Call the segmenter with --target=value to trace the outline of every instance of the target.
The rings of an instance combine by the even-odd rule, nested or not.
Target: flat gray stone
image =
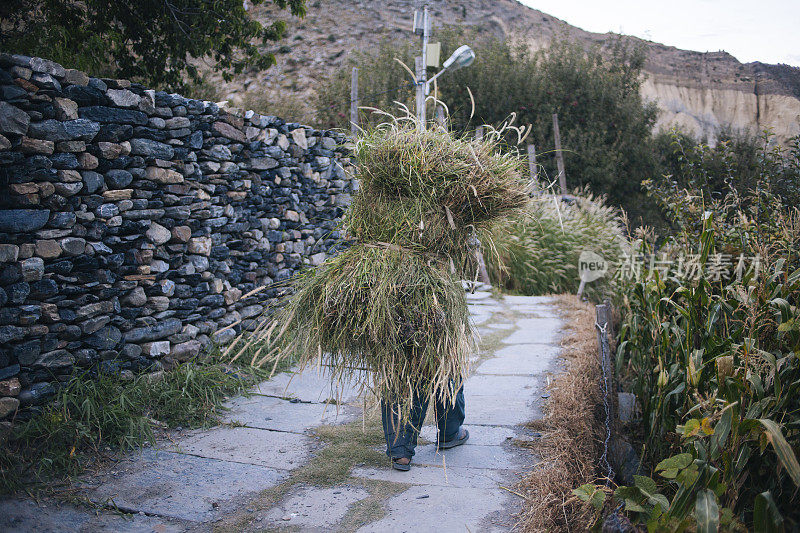
[[[516,327],[515,324],[509,323],[495,323],[491,324],[488,324],[487,327],[492,329],[499,330],[505,330],[512,329]]]
[[[163,451],[146,450],[141,454],[132,456],[115,467],[115,471],[91,480],[99,485],[87,495],[94,501],[111,501],[120,508],[130,511],[203,522],[216,518],[224,511],[235,507],[235,500],[277,485],[288,476],[288,472],[247,464],[225,461]]]
[[[481,300],[492,299],[492,293],[487,291],[481,291],[477,290],[473,293],[467,292],[465,295],[467,301],[469,302]]]
[[[467,420],[464,427],[469,430],[470,438],[463,446],[473,446],[480,445],[484,446],[491,445],[500,445],[514,438],[517,434],[514,429],[506,427],[482,426],[470,424],[472,417],[470,411],[470,406],[467,404]],[[432,424],[423,426],[421,436],[429,442],[435,442],[437,437],[438,430],[436,426]]]
[[[481,325],[489,321],[492,316],[492,312],[484,312],[474,313],[471,309],[470,316],[471,322],[475,325]]]
[[[333,404],[315,403],[296,403],[270,396],[253,395],[249,397],[239,397],[227,402],[226,406],[231,409],[223,416],[223,421],[240,423],[252,428],[300,433],[306,432],[311,428],[321,425],[330,425],[347,423],[358,418],[359,414],[358,410],[352,407]]]
[[[414,486],[386,501],[387,515],[382,519],[357,529],[358,533],[413,532],[462,533],[467,532],[508,531],[514,523],[507,523],[503,511],[508,512],[509,507],[519,508],[516,502],[511,505],[509,494],[501,489],[470,488],[423,486]],[[493,524],[493,515],[500,515]]]
[[[283,470],[291,470],[300,466],[308,456],[312,439],[300,434],[243,427],[221,427],[206,431],[201,431],[190,437],[181,440],[171,451],[212,459],[268,467]]]
[[[487,312],[503,312],[506,308],[500,305],[498,305],[496,301],[492,300],[484,301],[470,302],[468,306],[469,311],[474,313]]]
[[[496,357],[483,362],[476,370],[476,374],[516,375],[527,376],[533,376],[541,374],[554,368],[554,364],[559,352],[559,348],[540,344],[514,344],[496,351]]]
[[[484,446],[476,445],[470,446],[464,445],[447,450],[437,451],[435,445],[418,446],[413,460],[414,464],[434,466],[445,468],[455,467],[503,470],[516,470],[525,464],[518,455],[511,452],[500,446]],[[466,425],[468,430],[470,425]]]
[[[304,401],[324,403],[331,399],[339,400],[344,403],[355,402],[360,397],[359,391],[355,385],[348,383],[344,383],[339,387],[333,384],[328,376],[319,374],[316,370],[309,368],[302,372],[286,372],[276,375],[271,379],[256,386],[253,390],[260,394],[290,398],[296,398]]]
[[[275,526],[301,528],[305,532],[328,532],[346,515],[349,508],[352,504],[369,496],[368,492],[362,488],[342,487],[323,488],[302,486],[294,489],[284,497],[280,503],[262,515],[263,519],[259,522],[259,526],[264,526],[270,524]]]
[[[97,512],[92,509],[78,507],[63,503],[44,500],[38,504],[30,500],[8,499],[0,501],[0,531],[7,533],[27,533],[35,531],[39,533],[61,533],[67,531],[86,533],[94,532],[105,533],[149,533],[153,532],[174,533],[185,531],[194,524],[175,519],[135,514],[124,517],[115,511]]]
[[[400,472],[386,466],[382,468],[356,468],[351,473],[352,477],[408,484],[447,487],[471,487],[492,489],[503,483],[513,484],[515,478],[513,474],[503,470],[455,467],[429,466],[418,464],[415,460],[410,471],[406,472]]]
[[[482,374],[477,374],[469,377],[464,386],[465,393],[472,397],[488,397],[512,399],[528,399],[539,392],[539,385],[538,381],[528,376],[513,376]]]
[[[560,336],[560,332],[563,327],[563,323],[560,319],[546,318],[529,318],[517,320],[517,330],[503,340],[507,344],[556,344]]]
[[[471,424],[495,426],[514,426],[521,425],[541,417],[541,413],[537,410],[535,401],[531,400],[500,397],[473,396],[465,391],[466,411],[466,425],[468,429]]]
[[[554,305],[556,302],[556,298],[552,296],[532,296],[510,295],[504,295],[501,300],[512,308],[517,305],[539,305],[543,304]]]

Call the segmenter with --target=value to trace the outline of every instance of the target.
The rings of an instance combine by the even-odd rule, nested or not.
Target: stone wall
[[[346,137],[258,114],[225,112],[215,104],[148,89],[124,80],[98,79],[43,59],[0,54],[0,419],[13,416],[18,407],[43,403],[76,368],[123,373],[154,371],[199,354],[213,339],[223,342],[235,335],[241,324],[217,334],[220,329],[256,317],[285,290],[278,285],[304,265],[320,264],[337,241],[337,220],[349,202],[352,186]]]

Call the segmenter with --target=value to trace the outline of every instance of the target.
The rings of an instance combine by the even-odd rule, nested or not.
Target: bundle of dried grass
[[[379,395],[410,407],[412,390],[450,401],[466,369],[473,341],[459,268],[464,268],[471,251],[472,235],[488,235],[492,223],[523,208],[529,199],[528,184],[521,176],[521,159],[499,153],[495,136],[480,140],[459,139],[441,128],[419,132],[413,123],[408,126],[396,122],[367,133],[357,144],[355,153],[362,185],[345,217],[345,230],[354,244],[345,251],[294,280],[294,294],[274,318],[273,325],[246,342],[262,345],[255,362],[276,364],[282,358],[293,357],[302,365],[317,364],[327,365],[335,381],[357,382],[372,388]]]

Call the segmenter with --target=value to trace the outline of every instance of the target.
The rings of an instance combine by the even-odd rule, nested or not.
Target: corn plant
[[[640,402],[643,414],[645,459],[656,466],[660,485],[650,478],[637,479],[635,486],[618,488],[615,496],[654,531],[696,527],[698,531],[735,530],[743,523],[758,531],[790,530],[799,523],[797,488],[800,484],[800,465],[795,455],[800,443],[800,363],[797,356],[800,351],[800,260],[800,217],[797,210],[780,207],[768,192],[761,191],[744,201],[738,198],[707,204],[693,220],[679,221],[682,232],[661,249],[663,254],[675,256],[695,252],[702,266],[721,253],[734,257],[745,254],[760,258],[758,263],[727,278],[704,275],[695,280],[651,270],[631,285],[617,356],[618,369]]]

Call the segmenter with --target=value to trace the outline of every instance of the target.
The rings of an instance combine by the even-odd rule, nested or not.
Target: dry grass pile
[[[271,363],[294,356],[301,365],[325,364],[336,380],[360,383],[374,389],[377,395],[409,406],[413,389],[450,401],[465,371],[473,341],[461,278],[471,252],[471,235],[488,235],[493,224],[524,207],[529,199],[527,180],[522,179],[520,158],[500,154],[492,137],[476,140],[458,138],[440,128],[419,133],[414,126],[394,123],[365,134],[355,146],[361,187],[345,217],[344,225],[353,246],[294,281],[294,294],[276,316],[272,325],[245,342],[263,345],[256,362]]]
[[[544,435],[534,443],[535,451],[542,459],[535,469],[521,480],[518,489],[526,498],[525,508],[519,517],[521,530],[533,532],[586,531],[594,518],[594,508],[572,495],[572,490],[585,483],[595,482],[597,478],[596,466],[600,451],[602,421],[596,406],[603,405],[600,390],[600,374],[597,359],[597,343],[594,306],[580,303],[572,296],[562,296],[559,304],[569,317],[568,330],[562,341],[564,358],[567,364],[566,371],[558,375],[549,386],[550,397],[544,418],[529,425]]]

